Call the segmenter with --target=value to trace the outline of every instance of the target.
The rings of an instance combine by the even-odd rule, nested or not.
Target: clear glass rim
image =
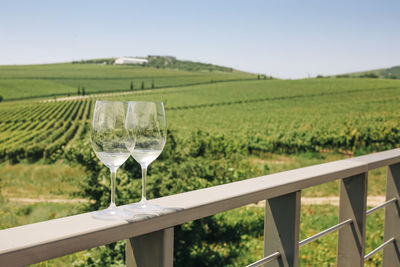
[[[160,101],[126,101],[129,103],[152,103],[164,105],[164,103]]]
[[[97,102],[102,103],[113,103],[117,102],[122,103],[128,103],[128,101],[114,100],[96,100],[96,104]]]
[[[164,102],[158,101],[137,101],[133,100],[129,101],[117,100],[96,100],[96,104],[97,102],[102,103],[117,103],[115,102],[124,103],[151,103],[164,105]]]

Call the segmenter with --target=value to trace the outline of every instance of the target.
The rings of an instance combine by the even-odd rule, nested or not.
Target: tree
[[[379,78],[379,76],[377,74],[373,73],[365,73],[358,76],[361,78]]]
[[[2,102],[4,98],[2,98],[4,97],[0,95],[0,102]]]
[[[79,95],[81,95],[81,91],[80,86],[78,86],[77,93]]]
[[[144,90],[145,86],[144,81],[142,81],[141,85],[141,89]]]
[[[82,87],[82,96],[86,95],[85,94],[85,89],[86,88]]]
[[[257,79],[260,80],[260,74],[258,74]]]
[[[155,87],[154,80],[152,80],[151,88],[154,89]]]
[[[131,81],[130,88],[131,92],[132,91],[134,90],[134,86],[133,81]]]

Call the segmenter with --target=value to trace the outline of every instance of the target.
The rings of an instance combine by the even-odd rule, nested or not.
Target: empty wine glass
[[[132,211],[134,215],[150,215],[159,214],[163,209],[161,206],[155,205],[147,201],[146,196],[146,184],[147,168],[161,153],[166,142],[166,125],[164,107],[163,102],[142,102],[130,101],[128,103],[128,107],[126,123],[126,127],[130,135],[134,135],[136,138],[136,142],[133,148],[129,149],[133,158],[141,165],[142,173],[142,197],[140,202],[125,206],[127,210]]]
[[[128,133],[125,127],[125,124],[128,102],[112,101],[96,101],[92,122],[91,137],[91,145],[96,155],[104,165],[110,169],[111,175],[111,201],[110,206],[106,209],[94,212],[92,217],[105,220],[111,220],[126,219],[132,217],[130,213],[116,207],[115,200],[116,173],[118,168],[129,158],[130,154],[128,147],[132,148],[135,145],[132,142],[133,138],[128,138]]]

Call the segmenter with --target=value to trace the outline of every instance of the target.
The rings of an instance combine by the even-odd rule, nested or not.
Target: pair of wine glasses
[[[147,168],[161,153],[166,142],[166,125],[164,107],[162,102],[144,102],[132,101],[128,102],[118,101],[96,101],[93,116],[91,134],[90,138],[92,147],[96,155],[102,163],[110,169],[111,175],[111,201],[110,206],[106,209],[94,212],[93,217],[98,219],[107,220],[111,220],[130,219],[137,215],[145,216],[161,214],[163,207],[152,204],[146,199],[146,182]],[[122,208],[116,206],[115,199],[116,174],[117,169],[131,156],[141,165],[142,173],[142,198],[140,202],[127,205]]]

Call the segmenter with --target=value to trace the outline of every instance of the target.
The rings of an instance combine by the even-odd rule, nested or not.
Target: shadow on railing
[[[264,228],[264,258],[247,266],[255,267],[269,263],[273,266],[298,266],[298,248],[334,231],[339,230],[337,261],[337,266],[362,266],[365,261],[383,249],[383,266],[400,266],[400,254],[398,244],[400,237],[399,199],[400,195],[400,148],[360,157],[332,162],[255,178],[151,200],[155,204],[159,204],[166,207],[166,213],[150,218],[137,218],[127,221],[104,221],[93,219],[90,212],[83,214],[7,229],[0,231],[0,266],[21,266],[42,261],[121,240],[127,239],[126,260],[128,266],[173,266],[173,252],[174,226],[259,201],[266,200]],[[299,242],[301,189],[340,179],[339,223],[313,236]],[[387,201],[369,210],[366,209],[368,171],[388,165],[386,197]],[[384,243],[365,255],[365,236],[366,216],[385,206]]]

